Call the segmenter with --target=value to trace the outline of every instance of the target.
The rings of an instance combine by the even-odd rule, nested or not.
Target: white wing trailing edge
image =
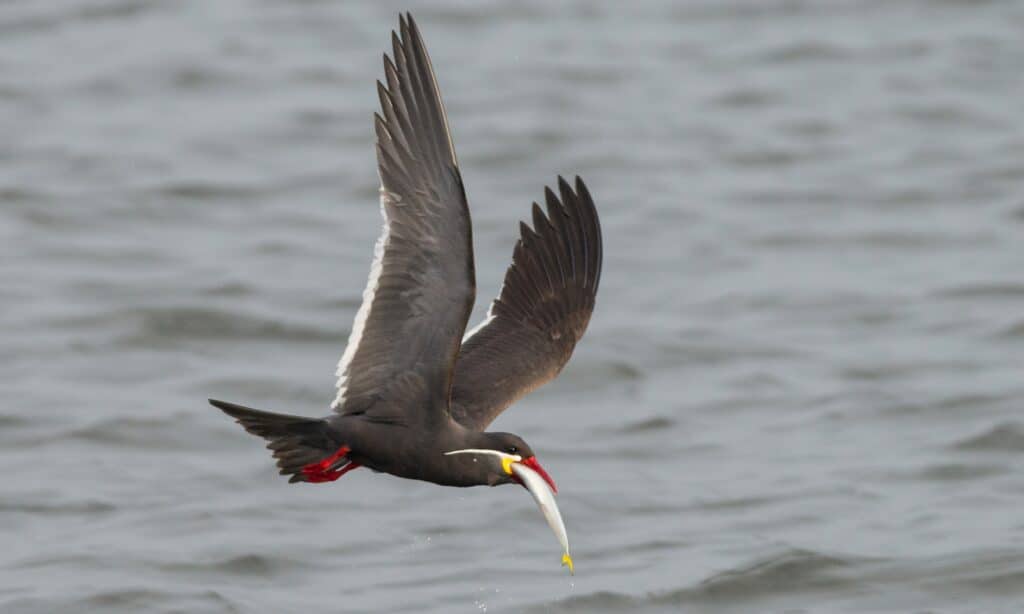
[[[344,405],[347,388],[348,371],[353,357],[358,349],[366,322],[370,315],[375,294],[377,290],[382,268],[383,255],[386,249],[390,235],[390,225],[389,220],[384,202],[387,195],[385,188],[380,186],[380,209],[383,220],[383,225],[381,233],[374,247],[374,259],[372,263],[366,287],[363,292],[363,300],[355,317],[353,325],[344,353],[340,359],[336,370],[337,382],[337,394],[334,404],[336,408]]]
[[[465,343],[478,332],[486,327],[494,318],[493,309],[494,311],[494,303],[492,302],[483,320],[471,329],[466,332],[462,339],[462,343]]]

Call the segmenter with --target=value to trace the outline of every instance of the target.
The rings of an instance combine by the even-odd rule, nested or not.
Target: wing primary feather
[[[403,15],[400,19],[400,24],[402,57],[404,61],[404,80],[408,85],[407,91],[416,107],[418,114],[422,116],[430,113],[427,104],[420,79],[422,68],[417,65],[416,56],[411,44],[411,36],[406,18]],[[422,152],[428,155],[428,161],[432,164],[438,160],[435,150],[433,135],[427,132],[428,126],[421,124],[414,127],[421,142],[429,146]],[[403,62],[399,62],[399,68],[403,69]]]
[[[554,210],[561,211],[564,218],[566,228],[564,234],[566,238],[566,243],[567,251],[573,260],[573,278],[575,279],[579,272],[579,267],[583,264],[576,261],[579,256],[583,252],[581,239],[577,231],[577,220],[568,204],[562,203],[550,188],[545,187],[545,200],[549,211]]]
[[[534,249],[538,242],[538,235],[524,222],[520,222],[521,241],[524,245],[522,262],[519,266],[522,277],[532,289],[535,297],[544,296],[546,289],[551,287],[551,280],[546,270],[533,254]],[[542,280],[539,274],[543,274]]]
[[[404,47],[408,81],[417,107],[421,114],[428,114],[433,113],[443,117],[436,102],[433,98],[435,92],[427,92],[427,86],[422,79],[429,69],[424,65],[421,50],[417,48],[415,40],[411,31],[408,19],[401,19],[401,38],[406,43]],[[436,132],[431,130],[429,126],[421,126],[420,135],[428,146],[425,153],[429,154],[432,163],[439,163],[445,159]]]
[[[558,186],[561,197],[562,203],[572,211],[577,221],[576,228],[576,233],[580,240],[580,250],[583,255],[584,269],[584,273],[582,277],[586,286],[586,280],[591,279],[591,246],[585,227],[585,220],[580,207],[579,203],[568,184],[562,176],[558,176]]]
[[[425,74],[434,75],[433,67],[418,27],[411,13],[407,13],[408,26],[411,36],[411,43],[419,59],[417,61],[422,64]],[[431,99],[435,109],[442,120],[444,126],[448,126],[448,119],[436,79],[432,79]],[[458,168],[458,162],[449,128],[443,135],[443,142],[439,143],[442,147],[449,161]]]
[[[409,110],[406,105],[405,98],[402,94],[402,88],[398,74],[398,69],[391,58],[384,54],[383,59],[385,71],[385,78],[387,82],[387,91],[392,103],[396,118],[403,134],[407,137],[414,135],[410,126],[409,116]]]
[[[581,202],[581,209],[585,211],[586,223],[592,243],[594,247],[590,256],[592,275],[586,277],[596,293],[600,280],[600,276],[603,260],[603,244],[599,218],[592,198],[588,189],[580,177],[576,176],[575,180],[577,193]]]
[[[561,254],[565,252],[565,247],[562,243],[560,234],[555,229],[540,207],[535,202],[532,210],[534,228],[542,238],[542,245],[545,259],[549,268],[553,269],[557,283],[552,288],[557,291],[566,287],[566,273]]]
[[[554,207],[549,201],[547,204],[547,216],[558,235],[562,243],[562,253],[566,260],[565,264],[566,268],[565,275],[568,279],[572,279],[575,275],[576,270],[575,253],[572,247],[572,243],[566,225],[566,212],[560,203],[554,203]]]
[[[386,75],[389,81],[393,95],[401,101],[405,115],[410,118],[420,115],[419,106],[411,89],[409,74],[408,61],[400,40],[397,33],[392,32],[392,42],[395,71],[395,83],[391,85],[391,74]],[[412,122],[408,124],[410,141],[422,142],[422,136],[421,127]]]
[[[388,133],[392,140],[396,143],[398,147],[405,151],[410,149],[408,141],[405,136],[406,129],[399,118],[399,114],[395,106],[395,101],[388,89],[379,79],[377,83],[378,95],[383,113],[384,122]]]

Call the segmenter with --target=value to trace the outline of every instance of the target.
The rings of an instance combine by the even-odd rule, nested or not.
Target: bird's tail
[[[332,466],[344,466],[347,462],[343,454],[337,454],[343,446],[335,439],[324,420],[262,411],[227,402],[211,399],[210,403],[233,418],[248,432],[268,440],[267,448],[271,450],[282,475],[290,475],[289,482],[310,481],[327,481],[312,476],[308,467],[319,467],[325,458],[335,455],[331,461]]]

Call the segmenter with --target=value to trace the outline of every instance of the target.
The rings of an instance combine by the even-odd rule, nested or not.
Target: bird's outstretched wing
[[[415,424],[447,413],[452,371],[475,296],[475,284],[470,219],[463,185],[435,75],[417,27],[410,14],[400,18],[400,36],[392,32],[393,60],[384,54],[386,84],[377,82],[382,113],[375,116],[383,230],[375,248],[375,258],[347,346],[338,366],[338,393],[333,408],[342,415],[364,413],[376,419]]]
[[[555,377],[569,359],[575,346],[587,327],[595,302],[602,266],[602,241],[598,215],[585,184],[577,176],[574,191],[561,176],[558,183],[559,195],[546,188],[546,217],[537,204],[533,205],[533,229],[521,222],[521,237],[514,248],[513,261],[507,272],[499,297],[493,302],[484,321],[465,336],[456,366],[452,394],[451,411],[454,418],[468,428],[483,430],[511,403]]]

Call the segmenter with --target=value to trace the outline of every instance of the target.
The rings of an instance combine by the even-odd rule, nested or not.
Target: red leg
[[[302,472],[305,477],[307,482],[318,483],[334,481],[346,474],[348,472],[361,466],[360,464],[350,461],[342,466],[339,470],[330,468],[350,453],[351,449],[347,446],[342,446],[335,452],[329,456],[318,462],[309,464],[302,468]]]

